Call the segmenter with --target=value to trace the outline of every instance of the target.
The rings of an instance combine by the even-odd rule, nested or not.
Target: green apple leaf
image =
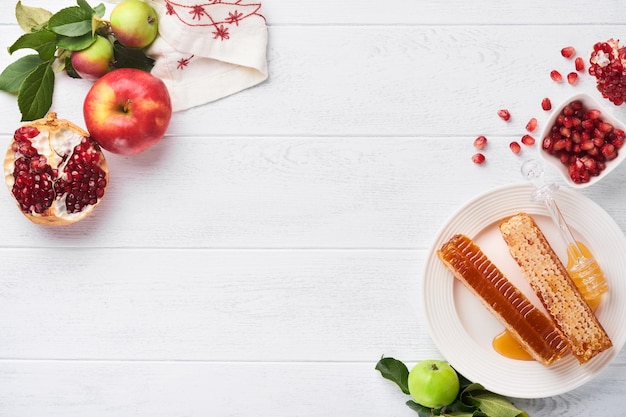
[[[34,69],[24,80],[21,84],[18,94],[18,106],[22,115],[22,121],[30,121],[44,117],[51,106],[54,87],[54,82],[55,76],[50,62],[43,62]]]
[[[96,39],[90,32],[86,34],[81,36],[76,37],[72,37],[59,35],[57,42],[57,47],[71,51],[79,51],[84,49],[88,47],[94,43]]]
[[[114,51],[116,67],[121,68],[135,68],[150,72],[154,65],[155,60],[145,55],[144,51],[140,49],[125,47],[116,41],[114,44]]]
[[[379,371],[384,378],[396,383],[404,394],[409,394],[408,381],[409,370],[404,363],[396,359],[389,357],[385,358],[383,357],[378,362],[374,368]]]
[[[56,44],[57,38],[55,34],[48,30],[39,30],[39,31],[27,33],[19,37],[8,49],[9,53],[11,54],[20,49],[31,49],[36,50],[44,61],[50,60],[54,55],[56,51]]]
[[[50,30],[60,35],[69,36],[81,36],[92,31],[92,21],[93,13],[89,12],[78,6],[73,6],[62,9],[50,17],[48,24]]]
[[[94,7],[94,13],[98,18],[102,18],[104,16],[106,9],[105,5],[102,3],[101,3]]]
[[[94,10],[89,4],[86,0],[77,0],[77,3],[78,7],[92,15],[96,12]]]
[[[20,86],[21,86],[25,78],[43,62],[38,54],[30,54],[22,57],[7,66],[0,75],[0,90],[13,94],[18,94]]]
[[[24,6],[19,0],[16,5],[15,12],[17,23],[24,32],[30,32],[40,27],[46,23],[52,15],[50,11],[37,7]]]

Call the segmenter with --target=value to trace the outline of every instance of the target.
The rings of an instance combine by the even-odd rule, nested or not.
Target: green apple
[[[415,401],[420,405],[431,408],[440,408],[454,402],[459,392],[460,386],[458,375],[454,369],[446,362],[438,360],[423,360],[415,365],[409,373],[408,380],[408,384],[409,392]]]
[[[112,10],[110,17],[110,24],[115,37],[124,46],[135,48],[143,48],[151,44],[156,37],[158,32],[157,15],[154,9],[148,4],[141,0],[124,0]]]
[[[95,41],[88,47],[82,50],[72,52],[70,60],[73,68],[82,78],[89,79],[97,79],[110,71],[113,67],[114,53],[114,49],[112,43],[106,38],[97,34]]]

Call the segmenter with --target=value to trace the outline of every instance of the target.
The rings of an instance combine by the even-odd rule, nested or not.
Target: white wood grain
[[[132,158],[108,154],[112,180],[104,201],[92,217],[70,228],[47,229],[34,226],[21,216],[5,189],[0,196],[0,415],[13,417],[196,416],[415,416],[404,404],[407,398],[373,369],[381,355],[393,356],[410,363],[439,355],[430,338],[420,304],[423,262],[435,233],[461,204],[489,188],[523,180],[518,171],[522,160],[537,154],[536,146],[515,157],[508,149],[508,142],[521,138],[528,118],[535,116],[541,128],[548,115],[540,109],[541,98],[549,96],[555,104],[576,92],[585,91],[599,97],[591,77],[582,75],[577,87],[551,82],[549,70],[571,71],[574,63],[559,56],[560,48],[571,44],[586,59],[594,42],[618,36],[624,31],[622,3],[612,0],[591,8],[589,2],[415,1],[369,2],[349,1],[286,2],[262,1],[269,28],[269,79],[261,85],[216,102],[175,114],[166,138],[150,151]],[[626,352],[622,351],[611,365],[586,386],[552,398],[514,401],[532,416],[622,415],[620,401],[626,391]],[[583,192],[613,216],[621,230],[626,232],[626,167],[621,167],[603,182]],[[82,125],[82,99],[92,83],[57,75],[53,111]],[[20,119],[15,97],[0,92],[0,148],[7,144]],[[7,47],[21,34],[13,18],[14,1],[0,1],[0,43]],[[479,134],[488,135],[487,164],[479,167],[471,163],[472,141]],[[75,4],[73,0],[28,0],[23,3],[55,10]],[[0,47],[0,69],[26,51],[11,56]],[[508,124],[495,115],[504,106],[514,115]],[[626,120],[626,108],[613,108],[615,115]],[[553,171],[546,177],[563,184]]]

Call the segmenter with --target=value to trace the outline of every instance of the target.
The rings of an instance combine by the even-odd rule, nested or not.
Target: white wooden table
[[[581,0],[564,2],[440,1],[396,0],[385,2],[264,0],[262,10],[269,25],[269,80],[261,85],[213,103],[175,114],[165,140],[137,157],[108,156],[112,176],[106,198],[93,216],[71,228],[39,228],[22,217],[6,190],[0,194],[0,415],[10,417],[139,416],[162,417],[229,416],[413,416],[404,395],[373,368],[382,354],[408,362],[441,357],[430,338],[420,305],[423,263],[435,233],[458,207],[481,191],[522,180],[518,170],[522,159],[536,155],[536,145],[517,157],[507,149],[510,141],[522,137],[527,119],[537,116],[540,128],[547,115],[539,106],[546,95],[556,104],[574,92],[587,91],[599,98],[592,78],[584,76],[575,87],[550,81],[550,69],[568,70],[574,65],[560,56],[559,49],[572,44],[586,60],[594,42],[626,35],[623,3],[613,0],[597,6]],[[626,391],[626,353],[622,353],[590,383],[558,397],[514,400],[532,416],[619,416]],[[626,232],[626,166],[583,193],[601,205]],[[82,124],[82,99],[90,83],[58,77],[53,108],[60,116]],[[14,1],[0,1],[0,67],[12,61],[5,48],[21,33],[13,16]],[[15,98],[2,93],[0,97],[0,141],[7,144],[20,119]],[[485,166],[471,163],[472,140],[481,133],[490,138]],[[24,0],[25,4],[55,10],[75,4],[68,0]],[[514,116],[508,124],[496,117],[497,109],[507,107]],[[614,112],[626,121],[626,107]],[[559,183],[554,170],[546,175]]]

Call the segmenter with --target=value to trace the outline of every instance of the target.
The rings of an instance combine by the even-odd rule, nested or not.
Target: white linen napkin
[[[151,73],[162,79],[168,88],[172,101],[173,111],[179,111],[220,99],[261,83],[268,78],[267,59],[266,54],[268,33],[265,18],[260,12],[261,3],[246,3],[242,0],[148,0],[159,16],[159,36],[147,50],[147,54],[156,60]]]

